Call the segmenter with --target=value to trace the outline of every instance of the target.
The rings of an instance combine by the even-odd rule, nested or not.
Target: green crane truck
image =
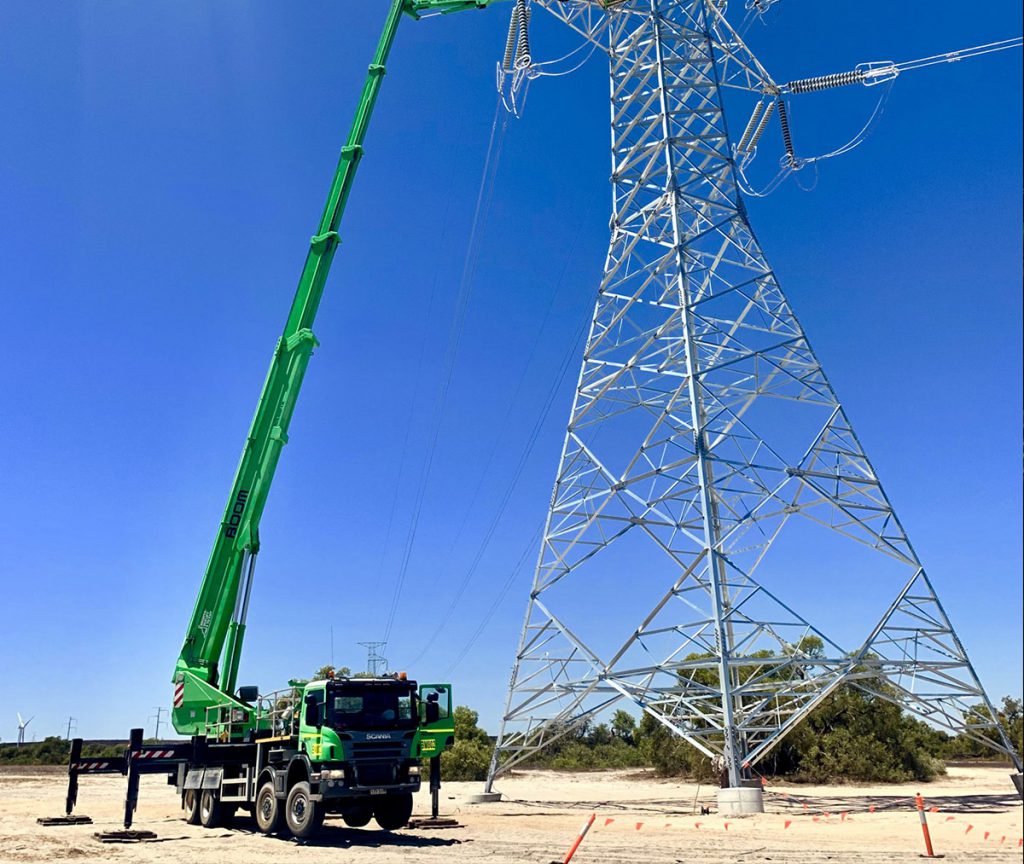
[[[131,827],[141,773],[164,773],[180,793],[187,820],[210,828],[221,824],[240,808],[251,811],[263,832],[307,837],[318,829],[327,811],[337,813],[351,826],[365,825],[373,817],[384,830],[405,826],[412,811],[412,795],[420,788],[420,759],[432,759],[431,786],[436,811],[440,753],[453,742],[451,687],[447,684],[418,685],[404,676],[293,681],[282,691],[261,695],[256,687],[236,687],[259,540],[259,524],[312,350],[318,343],[311,330],[339,239],[338,229],[363,152],[363,143],[399,23],[404,18],[487,7],[494,0],[391,0],[384,29],[368,72],[347,141],[343,147],[321,220],[312,239],[283,333],[276,346],[174,673],[172,723],[189,741],[143,746],[141,730],[133,729],[123,758],[82,761],[80,738],[72,742],[65,818],[73,821],[80,774],[121,773],[128,777],[124,822],[126,831]]]

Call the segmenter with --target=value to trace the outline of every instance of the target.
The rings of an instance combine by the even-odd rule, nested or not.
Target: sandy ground
[[[463,827],[438,831],[350,829],[330,818],[320,838],[304,844],[261,836],[248,818],[239,818],[232,829],[207,830],[183,824],[175,791],[160,777],[144,777],[135,827],[155,831],[159,841],[132,845],[104,845],[93,839],[93,831],[119,828],[125,782],[119,776],[82,779],[78,812],[93,817],[95,825],[44,828],[34,822],[39,815],[61,815],[66,781],[59,770],[14,767],[0,774],[0,862],[85,861],[150,862],[225,862],[331,861],[418,864],[422,862],[559,862],[590,812],[598,815],[573,864],[605,862],[701,862],[884,862],[917,860],[924,847],[911,786],[768,786],[765,815],[735,819],[700,814],[699,804],[714,805],[715,789],[662,780],[631,772],[576,774],[526,771],[499,784],[506,797],[498,804],[472,805],[466,799],[480,790],[480,784],[448,783],[442,791],[443,811],[458,818]],[[1022,861],[1022,806],[1003,768],[951,768],[947,777],[921,787],[926,803],[935,850],[949,861]],[[426,791],[418,796],[416,814],[426,814],[430,802]]]

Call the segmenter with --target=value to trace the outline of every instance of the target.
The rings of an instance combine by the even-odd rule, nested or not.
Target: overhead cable
[[[462,332],[477,267],[480,241],[490,211],[497,172],[507,126],[507,114],[500,118],[500,99],[496,107],[466,251],[455,311],[445,355],[441,389],[436,400],[432,429],[425,459],[415,494],[412,515],[395,586],[384,629],[383,641],[388,641],[399,605],[415,542],[426,490],[430,478],[448,396],[460,345]]]

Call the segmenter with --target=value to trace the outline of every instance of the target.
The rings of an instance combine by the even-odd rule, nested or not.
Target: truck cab
[[[316,830],[326,813],[338,813],[352,828],[366,825],[373,817],[385,831],[405,826],[412,812],[413,794],[421,789],[421,758],[433,758],[450,746],[454,735],[450,684],[419,685],[401,675],[382,678],[331,678],[301,684],[301,705],[290,711],[290,734],[263,737],[255,804],[257,821],[266,833],[281,833],[285,827],[299,837]]]

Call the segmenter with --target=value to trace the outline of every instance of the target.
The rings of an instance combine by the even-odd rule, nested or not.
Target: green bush
[[[443,780],[462,781],[481,781],[486,778],[493,750],[493,746],[486,732],[478,726],[478,713],[465,706],[457,706],[453,713],[455,733],[455,741],[452,749],[441,754],[441,773]],[[426,770],[429,776],[429,765],[425,765]]]
[[[486,779],[493,748],[489,745],[484,745],[477,741],[456,741],[451,750],[444,752],[441,757],[442,779],[456,781],[481,781]]]
[[[787,735],[762,770],[806,782],[902,782],[911,780],[928,781],[946,770],[938,757],[946,737],[925,724],[906,715],[892,702],[845,685],[825,698],[805,720]]]
[[[637,747],[646,764],[653,768],[659,776],[686,776],[701,781],[711,780],[715,773],[709,759],[690,744],[672,732],[650,714],[645,713],[641,719],[636,735]]]
[[[1010,739],[1012,745],[1018,754],[1024,753],[1024,704],[1021,700],[1007,696],[1002,699],[1001,709],[997,710],[997,718]],[[946,741],[942,751],[943,757],[951,759],[976,758],[1000,758],[993,750],[974,738],[961,734]],[[968,718],[968,725],[975,725],[990,720],[991,714],[985,705],[979,705],[974,708],[975,716]],[[988,733],[987,737],[995,737]]]

